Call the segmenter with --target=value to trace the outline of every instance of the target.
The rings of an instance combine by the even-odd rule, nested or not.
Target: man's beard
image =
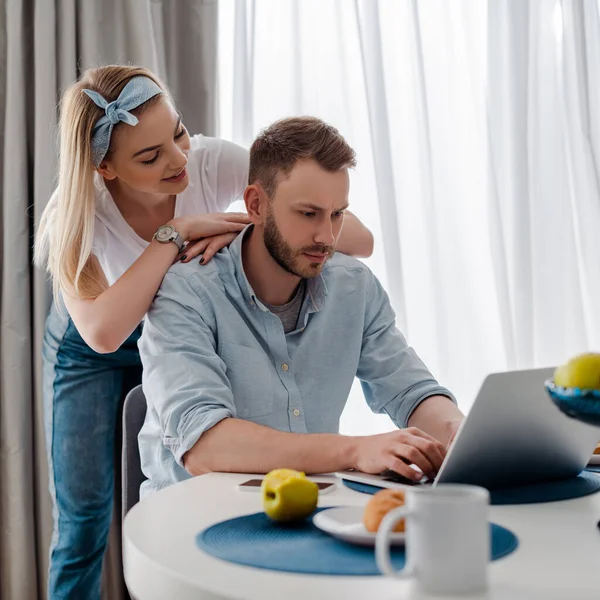
[[[327,260],[335,253],[335,246],[315,245],[298,250],[294,250],[284,239],[275,221],[272,211],[269,209],[264,229],[264,243],[270,255],[280,267],[289,273],[301,278],[311,278],[319,275],[325,263],[313,263],[308,266],[303,268],[299,263],[299,259],[304,253],[313,254],[329,254]]]

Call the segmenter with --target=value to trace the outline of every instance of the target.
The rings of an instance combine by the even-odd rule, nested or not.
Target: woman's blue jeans
[[[141,327],[113,354],[97,354],[86,345],[63,307],[61,315],[54,305],[47,319],[43,347],[43,384],[46,440],[49,470],[49,485],[53,503],[54,528],[50,550],[49,587],[49,600],[99,600],[102,565],[112,516],[115,460],[120,454],[122,402],[127,392],[141,382],[141,365],[137,345]]]

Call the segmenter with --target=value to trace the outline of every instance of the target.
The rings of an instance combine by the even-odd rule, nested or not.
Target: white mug
[[[490,527],[488,523],[489,494],[487,490],[477,486],[453,484],[441,484],[431,488],[407,490],[406,504],[393,510],[385,516],[381,523],[376,536],[376,560],[381,573],[402,579],[413,578],[417,589],[426,593],[467,594],[485,591],[487,587],[487,566],[490,559]],[[406,521],[405,531],[406,563],[404,570],[395,571],[390,561],[390,537],[396,524],[405,517]]]

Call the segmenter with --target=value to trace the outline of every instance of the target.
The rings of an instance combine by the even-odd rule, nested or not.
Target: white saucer
[[[375,546],[376,533],[368,532],[362,522],[362,518],[364,509],[360,507],[338,507],[321,511],[313,517],[313,522],[316,527],[337,538],[350,543],[366,546]],[[404,545],[405,537],[405,533],[394,533],[391,537],[391,541],[393,545]]]
[[[600,454],[593,454],[588,463],[588,465],[600,465]]]

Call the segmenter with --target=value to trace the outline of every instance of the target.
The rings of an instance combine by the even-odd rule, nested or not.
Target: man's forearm
[[[458,426],[465,416],[458,408],[456,404],[446,396],[436,395],[427,398],[417,406],[409,418],[408,423],[409,427],[416,427],[424,431],[447,446]]]
[[[227,418],[205,432],[191,450],[184,455],[184,466],[191,475],[198,475],[210,472],[229,472],[266,473],[277,468],[289,468],[311,473],[321,473],[348,469],[354,467],[356,451],[356,438],[335,434],[300,434],[284,432],[247,421],[233,418]]]

